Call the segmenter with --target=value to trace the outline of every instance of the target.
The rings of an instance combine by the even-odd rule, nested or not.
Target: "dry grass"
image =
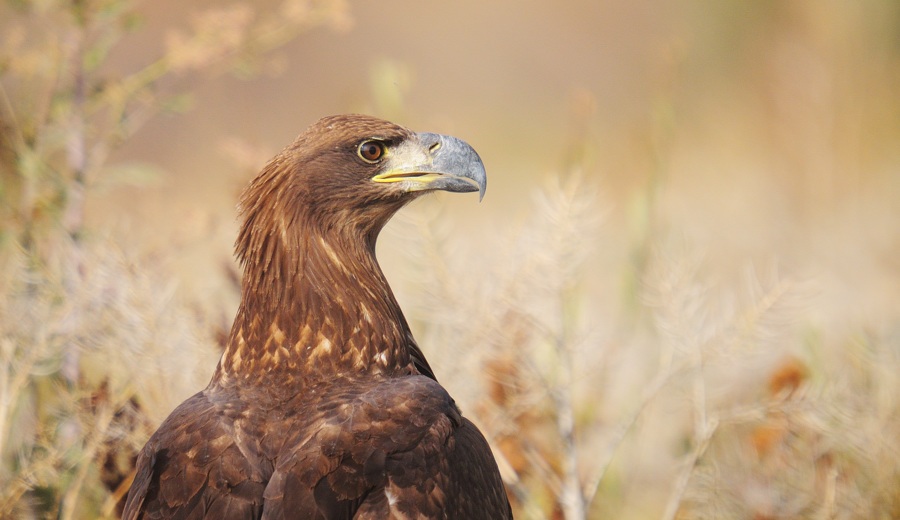
[[[439,375],[493,442],[520,518],[893,518],[898,514],[899,362],[897,336],[851,335],[829,345],[805,318],[817,295],[815,280],[792,280],[769,270],[747,269],[738,284],[721,286],[712,279],[703,256],[663,238],[654,239],[639,289],[638,308],[629,308],[630,296],[619,303],[635,315],[630,325],[618,328],[607,318],[623,311],[604,307],[586,290],[597,276],[589,270],[604,231],[595,218],[602,204],[596,189],[575,176],[540,190],[529,222],[492,239],[494,256],[488,265],[472,265],[473,252],[446,231],[440,205],[417,208],[402,226],[418,224],[423,238],[408,245],[421,269],[409,282],[420,297],[413,306],[414,322]]]
[[[184,28],[170,31],[162,55],[115,78],[103,69],[114,48],[140,24],[131,1],[105,2],[10,2],[3,4],[3,46],[0,55],[0,321],[0,518],[116,518],[131,481],[135,455],[152,431],[178,403],[204,386],[216,361],[215,325],[204,316],[201,302],[180,299],[172,271],[164,268],[172,251],[139,256],[137,246],[119,247],[120,240],[95,234],[84,224],[89,194],[118,185],[136,185],[155,175],[152,166],[108,164],[109,155],[152,117],[182,109],[192,81],[228,72],[248,77],[273,65],[264,56],[316,25],[346,26],[346,7],[340,0],[317,2],[286,1],[261,12],[241,3],[197,12]]]
[[[463,261],[470,253],[443,225],[441,204],[421,203],[400,219],[423,232],[408,245],[421,275],[409,280],[419,298],[408,312],[442,379],[494,443],[520,517],[717,518],[892,518],[898,514],[898,360],[896,336],[856,333],[833,350],[802,324],[809,283],[748,273],[743,287],[717,288],[704,274],[704,258],[660,243],[641,284],[640,310],[633,326],[616,331],[585,286],[597,241],[585,242],[579,236],[603,236],[604,224],[591,217],[599,201],[595,191],[575,176],[566,183],[549,185],[537,199],[526,237],[512,227],[496,258],[473,269]],[[38,262],[20,250],[4,254],[1,398],[4,512],[21,518],[53,511],[70,518],[113,515],[134,452],[175,404],[204,385],[217,356],[211,323],[179,296],[160,257],[133,257],[105,239],[85,243],[61,243],[50,260]],[[64,377],[67,354],[79,352],[76,385]]]
[[[3,457],[0,513],[25,518],[53,513],[61,518],[111,517],[136,454],[151,431],[179,402],[204,386],[218,353],[205,320],[177,298],[171,274],[151,258],[131,258],[115,244],[104,240],[91,243],[58,242],[51,259],[39,260],[23,251],[9,248],[2,254],[3,268],[0,337],[3,373],[0,379],[0,453]]]

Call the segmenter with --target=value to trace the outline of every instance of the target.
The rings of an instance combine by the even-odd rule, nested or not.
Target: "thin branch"
[[[692,369],[691,363],[685,363],[677,367],[670,367],[656,375],[652,381],[645,386],[637,405],[632,412],[624,420],[620,421],[612,433],[612,439],[609,443],[609,447],[600,459],[596,466],[596,473],[586,483],[585,492],[586,504],[591,505],[618,449],[646,409],[664,387],[668,384],[678,375]]]
[[[694,440],[694,448],[684,462],[684,466],[676,481],[675,485],[667,503],[666,509],[661,520],[674,520],[676,516],[689,483],[698,462],[706,451],[718,427],[718,422],[716,418],[710,418],[700,431],[697,432]]]

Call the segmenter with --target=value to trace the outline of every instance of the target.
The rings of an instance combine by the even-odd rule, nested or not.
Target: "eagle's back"
[[[322,382],[280,406],[267,406],[263,400],[249,402],[221,399],[210,389],[187,400],[166,420],[139,455],[137,474],[126,508],[125,518],[309,519],[442,518],[506,518],[510,510],[489,446],[475,426],[461,415],[451,397],[436,381],[421,375],[404,377]]]
[[[405,377],[356,381],[334,381],[317,396],[305,396],[308,404],[307,426],[299,429],[280,458],[265,494],[265,519],[298,518],[347,519],[404,518],[471,518],[500,519],[510,517],[508,501],[488,444],[470,421],[462,417],[452,398],[436,381],[420,374]]]

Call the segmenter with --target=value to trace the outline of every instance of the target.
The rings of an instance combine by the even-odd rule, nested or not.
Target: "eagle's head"
[[[330,241],[330,247],[345,247],[373,252],[377,235],[393,214],[405,204],[424,193],[437,190],[456,192],[479,192],[482,197],[486,188],[486,176],[483,163],[473,148],[458,138],[431,133],[417,133],[390,122],[363,115],[342,115],[322,118],[297,137],[295,141],[270,161],[245,190],[241,200],[241,211],[244,221],[236,245],[236,252],[245,268],[275,273],[280,277],[295,269],[299,259],[293,258],[315,237]]]
[[[318,227],[317,231],[333,234],[350,233],[373,240],[387,220],[402,206],[423,193],[436,190],[456,192],[479,192],[482,197],[486,188],[486,175],[482,161],[472,147],[455,137],[431,133],[417,133],[395,124],[365,115],[342,115],[323,118],[311,126],[269,163],[244,192],[241,204],[245,222],[238,245],[238,254],[243,256],[241,241],[250,237],[253,226],[274,227],[265,231],[289,234],[293,231],[304,233],[310,229],[291,229],[296,225]]]
[[[308,200],[310,204],[325,201],[354,206],[377,205],[380,201],[410,200],[415,194],[435,190],[466,192],[479,191],[482,196],[486,187],[486,179],[484,167],[478,155],[471,146],[458,138],[431,133],[416,133],[398,125],[368,116],[355,115],[325,117],[313,125],[297,139],[291,148],[295,152],[294,161],[297,167],[295,180],[307,190],[314,200]]]

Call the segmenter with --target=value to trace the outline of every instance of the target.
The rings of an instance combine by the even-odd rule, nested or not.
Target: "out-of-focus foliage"
[[[86,1],[5,2],[0,8],[3,41],[0,50],[0,408],[0,517],[65,519],[116,517],[133,475],[134,456],[154,428],[176,404],[201,387],[216,359],[214,328],[196,306],[177,297],[173,275],[152,258],[122,249],[107,233],[93,233],[84,224],[89,194],[123,184],[139,186],[155,179],[158,168],[150,163],[110,163],[109,156],[145,123],[159,114],[180,110],[196,80],[230,70],[246,78],[266,64],[265,55],[314,26],[347,24],[346,8],[340,0],[318,2],[286,1],[257,12],[256,4],[236,3],[199,12],[182,27],[169,32],[161,56],[116,75],[106,68],[108,58],[142,23],[132,1]]]
[[[4,250],[0,307],[0,453],[2,457],[0,516],[87,518],[109,517],[116,513],[116,504],[128,487],[134,456],[146,440],[147,433],[164,418],[170,408],[197,390],[208,376],[208,367],[216,362],[217,354],[207,323],[175,295],[175,286],[166,270],[155,268],[152,259],[130,257],[108,240],[78,244],[57,239],[53,256],[39,263],[25,251]]]
[[[2,134],[0,212],[3,232],[28,245],[57,225],[74,237],[83,230],[85,191],[102,182],[146,180],[154,170],[140,165],[110,167],[108,155],[151,118],[164,111],[183,110],[190,83],[199,75],[230,71],[246,76],[266,61],[261,58],[311,27],[328,24],[338,27],[348,24],[346,7],[341,0],[314,2],[288,0],[261,10],[257,4],[235,3],[195,13],[185,27],[168,31],[161,56],[115,76],[104,69],[108,57],[128,34],[140,28],[140,19],[133,2],[124,0],[76,2],[60,1],[32,2],[9,2],[0,8],[5,13],[3,25],[4,39],[0,54],[0,119]]]

